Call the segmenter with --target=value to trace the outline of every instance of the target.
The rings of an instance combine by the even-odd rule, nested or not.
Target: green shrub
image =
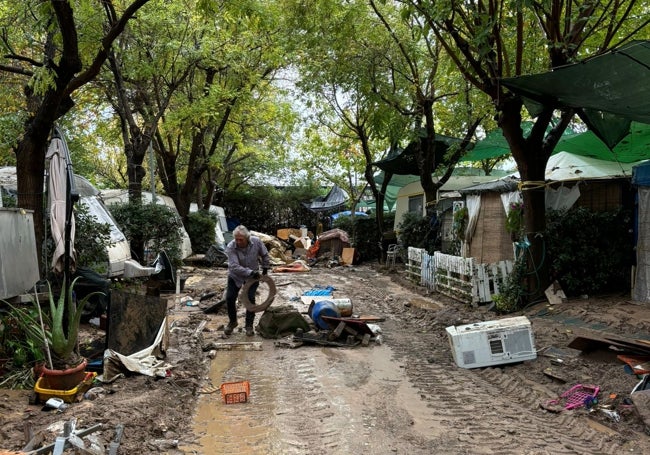
[[[141,204],[121,203],[108,206],[110,211],[120,228],[131,244],[132,256],[136,258],[140,257],[134,250],[134,245],[146,246],[150,251],[156,252],[165,251],[173,264],[177,266],[181,264],[182,222],[174,210],[164,205],[154,204]],[[144,264],[144,257],[139,261]]]
[[[333,224],[333,228],[338,228],[347,232],[353,238],[353,242],[352,246],[356,249],[360,261],[366,261],[378,258],[380,253],[379,245],[380,239],[378,234],[376,222],[375,218],[371,216],[367,217],[355,217],[353,225],[351,217],[341,216],[336,219]]]
[[[552,211],[547,213],[546,243],[548,260],[550,260],[550,276],[552,280],[557,279],[567,296],[575,296],[583,294],[595,294],[609,292],[628,291],[630,287],[630,269],[633,258],[633,241],[631,233],[632,219],[629,209],[609,212],[593,212],[585,208],[576,208],[568,211]]]
[[[75,206],[75,236],[74,245],[77,252],[77,267],[85,267],[90,269],[101,275],[106,275],[108,272],[108,261],[109,261],[107,249],[111,244],[111,225],[101,222],[91,213],[86,205],[80,203]]]
[[[431,228],[431,220],[420,215],[414,212],[408,212],[403,215],[401,223],[398,226],[398,237],[402,245],[406,250],[409,246],[416,248],[422,248],[431,254],[434,252],[435,240],[435,233]]]
[[[202,210],[190,213],[187,218],[186,229],[190,238],[193,252],[198,253],[206,253],[210,246],[215,243],[215,229],[217,221],[217,216],[206,210]]]

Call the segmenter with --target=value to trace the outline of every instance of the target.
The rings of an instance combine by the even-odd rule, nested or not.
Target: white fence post
[[[513,262],[508,260],[490,264],[475,264],[474,258],[464,258],[457,256],[447,255],[437,251],[431,256],[423,249],[408,247],[408,257],[407,272],[410,278],[424,286],[456,299],[476,306],[480,303],[490,303],[493,296],[499,294],[500,283],[507,278],[513,267]]]

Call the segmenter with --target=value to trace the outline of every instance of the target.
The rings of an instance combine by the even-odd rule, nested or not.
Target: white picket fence
[[[461,301],[469,303],[475,306],[481,303],[488,303],[492,301],[492,297],[499,294],[499,286],[513,269],[513,261],[507,260],[489,264],[477,264],[473,258],[464,258],[435,252],[433,256],[429,255],[424,249],[408,247],[408,261],[406,270],[410,277],[421,285]]]

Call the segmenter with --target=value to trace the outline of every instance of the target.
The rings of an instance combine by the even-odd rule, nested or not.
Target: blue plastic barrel
[[[337,317],[341,317],[340,311],[337,305],[330,301],[326,300],[322,300],[314,303],[310,316],[318,328],[325,330],[327,330],[331,327],[322,318],[322,316]]]

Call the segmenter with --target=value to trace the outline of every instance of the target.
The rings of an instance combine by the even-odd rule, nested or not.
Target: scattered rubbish
[[[611,410],[607,409],[599,408],[600,411],[612,420],[617,423],[620,422],[620,414],[616,411]]]
[[[209,299],[217,295],[217,292],[210,292],[200,296],[199,301],[201,302]]]
[[[585,352],[589,352],[601,349],[614,351],[623,354],[625,353],[633,355],[650,355],[650,346],[641,343],[637,340],[631,340],[614,336],[609,334],[605,337],[598,333],[591,335],[584,334],[573,339],[567,346]]]
[[[597,397],[600,389],[598,386],[590,385],[577,384],[561,394],[559,398],[547,401],[545,409],[558,405],[566,410],[570,410],[585,406],[589,408],[590,407],[597,403]]]
[[[567,298],[559,283],[555,281],[545,290],[545,296],[547,297],[549,304],[554,305],[568,302],[567,301]]]
[[[625,369],[628,374],[633,374],[642,375],[650,373],[650,356],[639,356],[623,355],[618,355],[617,358],[627,364],[625,365],[630,367]]]
[[[303,293],[303,295],[308,296],[332,296],[333,290],[334,292],[335,288],[331,286],[329,286],[322,288],[316,287],[310,290]]]
[[[84,451],[83,453],[89,452],[87,451],[81,438],[101,430],[103,425],[99,423],[85,429],[76,429],[76,419],[72,419],[68,422],[65,422],[62,436],[58,436],[55,442],[28,453],[41,454],[51,453],[55,455],[59,455],[63,454],[65,449],[74,446]],[[29,441],[26,447],[33,447],[37,439],[43,435],[36,434],[33,439]]]
[[[53,397],[48,399],[45,403],[45,407],[47,408],[56,409],[56,410],[61,411],[65,410],[68,406],[61,398]]]
[[[563,359],[569,359],[578,357],[581,353],[581,351],[576,349],[566,348],[559,348],[554,346],[550,346],[544,348],[538,352],[538,354],[547,357]]]
[[[225,404],[230,404],[243,403],[247,402],[248,398],[250,394],[250,385],[249,381],[240,381],[238,382],[228,382],[221,384],[220,388],[223,400]]]
[[[308,313],[310,317],[314,322],[319,329],[326,330],[330,328],[328,323],[323,318],[323,316],[337,317],[341,316],[339,308],[333,303],[327,300],[317,302],[313,302],[315,303],[309,307]]]
[[[226,350],[230,351],[234,350],[255,351],[262,351],[262,342],[241,342],[229,341],[227,342],[210,342],[203,346],[203,351],[211,351]]]
[[[650,390],[650,374],[646,374],[633,389],[631,393],[633,394],[641,391]]]
[[[119,424],[116,426],[114,439],[109,443],[108,455],[116,455],[123,435],[124,429],[124,424]]]
[[[547,376],[551,378],[559,381],[563,383],[567,383],[567,379],[561,375],[557,373],[557,370],[549,367],[543,370],[543,373]]]
[[[353,307],[351,299],[347,298],[338,298],[336,299],[332,298],[327,301],[331,302],[336,305],[339,310],[341,316],[346,317],[351,316],[353,311]]]

